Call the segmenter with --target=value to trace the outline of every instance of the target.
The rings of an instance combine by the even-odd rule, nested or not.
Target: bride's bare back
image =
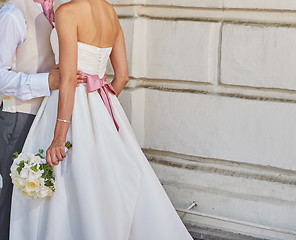
[[[119,23],[118,18],[112,6],[107,2],[103,0],[72,0],[72,4],[79,8],[78,36],[78,41],[82,42],[99,47],[103,48],[108,47],[113,47],[119,32],[120,27]]]

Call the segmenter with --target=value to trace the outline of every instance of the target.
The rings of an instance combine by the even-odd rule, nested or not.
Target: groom
[[[9,240],[9,229],[12,187],[12,183],[9,174],[14,152],[21,152],[26,137],[44,96],[50,96],[50,90],[55,90],[59,88],[60,76],[58,66],[55,66],[53,54],[50,43],[50,35],[53,25],[54,18],[53,11],[53,0],[12,0],[0,9],[0,93],[2,96],[2,101],[0,95],[0,173],[3,185],[0,194],[0,240]],[[60,3],[56,1],[55,5],[55,9]]]

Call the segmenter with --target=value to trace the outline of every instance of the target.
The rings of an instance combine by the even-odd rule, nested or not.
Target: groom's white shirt
[[[19,72],[10,71],[13,63],[13,59],[15,55],[16,48],[24,42],[27,36],[27,27],[25,19],[22,13],[18,8],[11,4],[7,3],[0,10],[0,73],[0,94],[15,97],[21,100],[29,100],[33,98],[41,97],[50,95],[50,91],[48,83],[48,73],[27,74]],[[36,3],[41,9],[42,9],[40,4]]]

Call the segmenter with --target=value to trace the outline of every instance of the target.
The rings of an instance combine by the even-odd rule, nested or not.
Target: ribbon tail
[[[103,87],[99,89],[99,92],[106,107],[114,123],[117,130],[118,132],[119,130],[119,126],[116,121],[114,114],[113,108],[111,103],[111,99],[110,98],[107,90],[105,86],[103,86]]]

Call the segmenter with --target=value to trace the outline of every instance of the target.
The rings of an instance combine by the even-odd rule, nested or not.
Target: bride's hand
[[[66,157],[65,148],[65,141],[58,139],[54,139],[52,143],[46,152],[46,160],[48,164],[52,167],[59,164],[59,161],[64,161],[62,160]]]

